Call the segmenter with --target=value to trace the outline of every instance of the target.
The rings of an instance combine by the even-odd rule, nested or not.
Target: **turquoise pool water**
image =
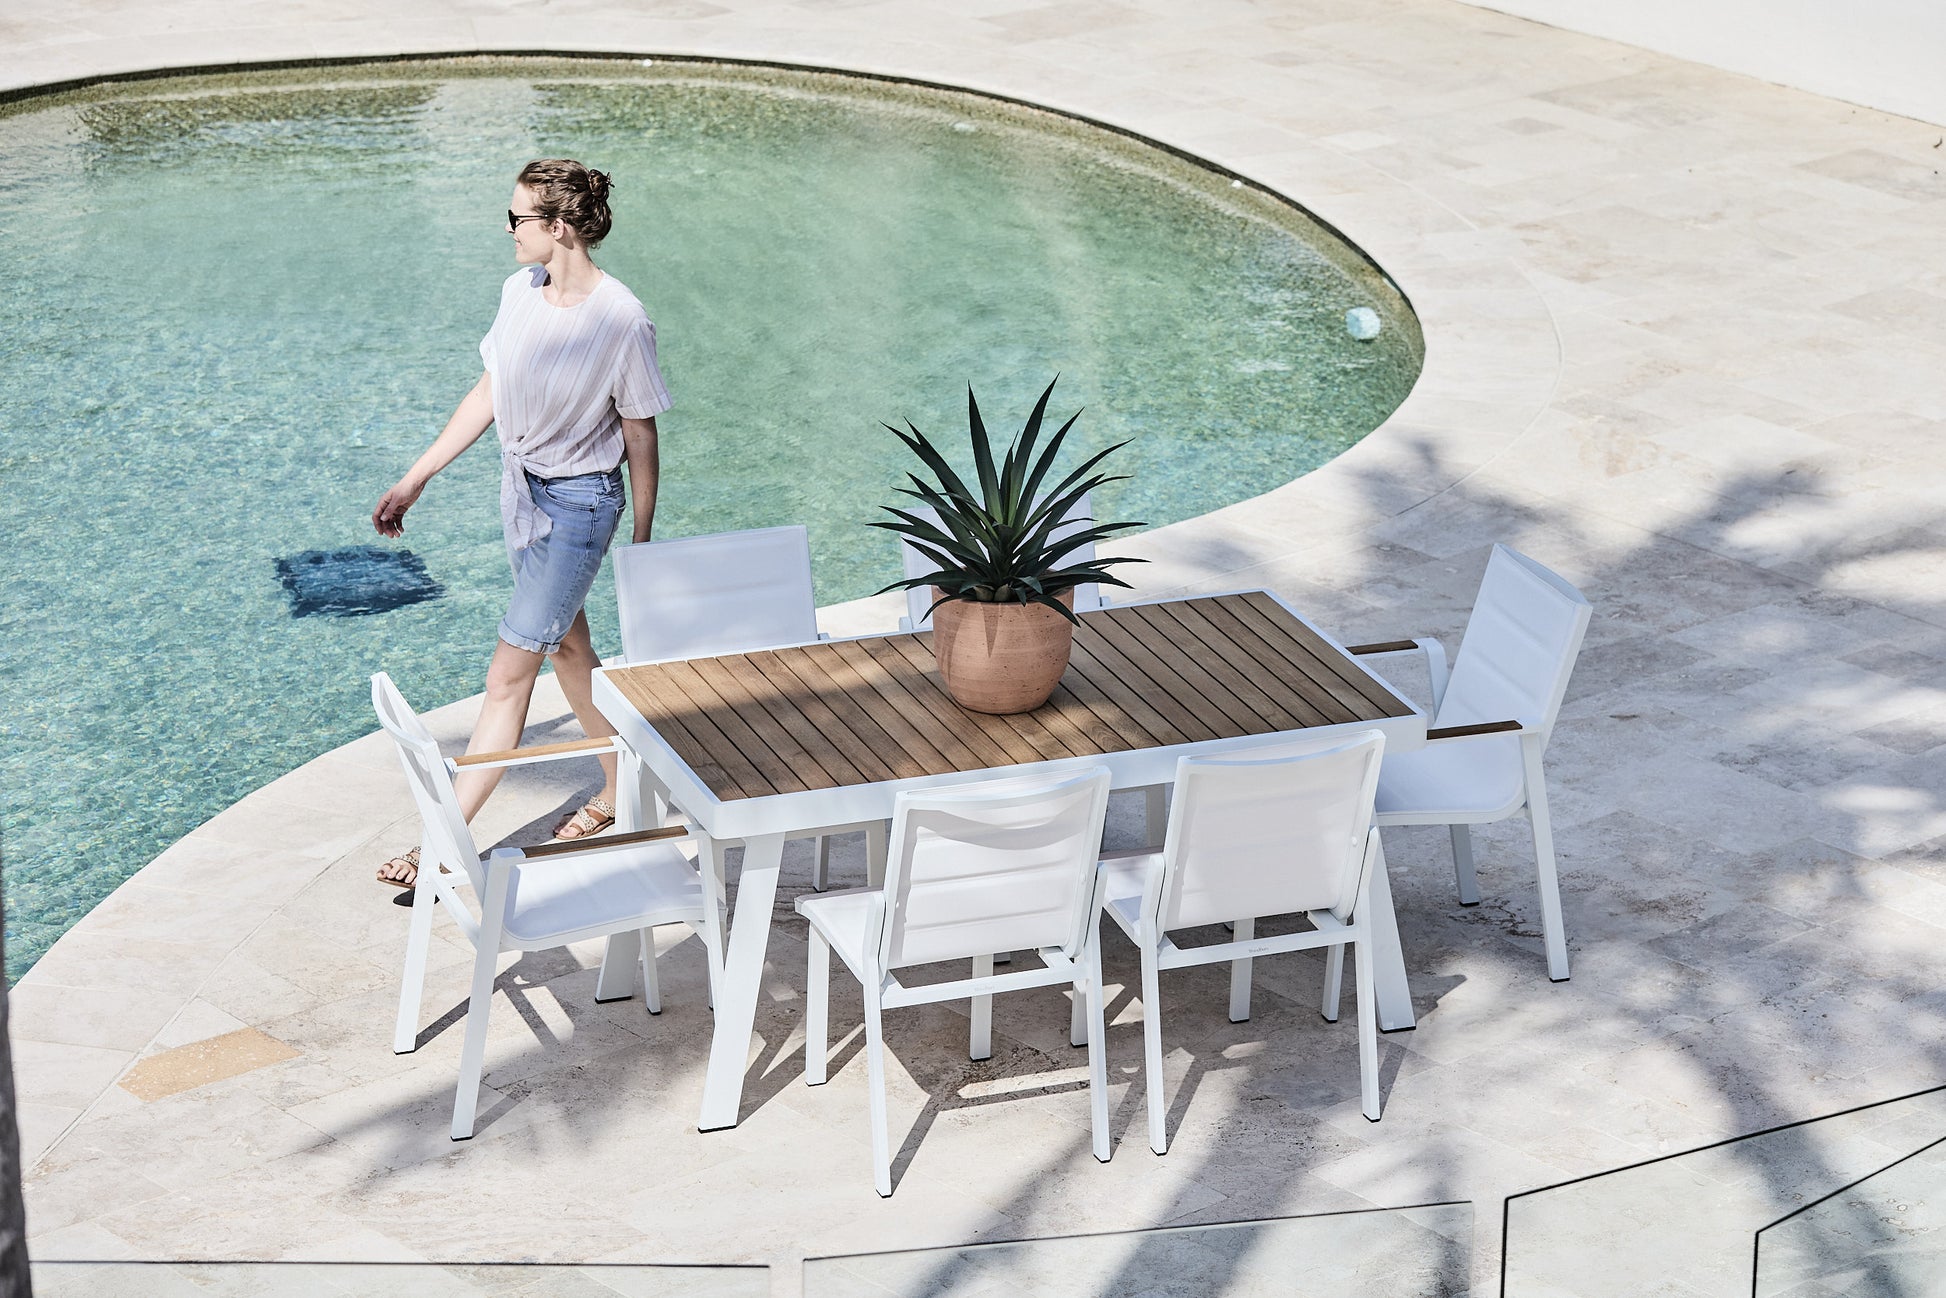
[[[480,370],[476,346],[513,264],[502,222],[513,173],[533,155],[575,155],[614,173],[616,228],[596,260],[640,295],[657,322],[675,408],[662,419],[661,537],[796,521],[810,525],[821,601],[864,596],[898,574],[890,538],[865,526],[906,467],[881,419],[960,436],[969,381],[994,427],[1014,426],[1054,372],[1060,412],[1084,406],[1075,451],[1130,437],[1100,513],[1160,525],[1262,492],[1327,460],[1385,419],[1416,379],[1423,347],[1409,309],[1383,277],[1297,211],[1207,170],[1105,131],[975,97],[830,76],[699,65],[569,61],[454,61],[146,81],[0,107],[0,232],[16,252],[0,346],[0,520],[13,547],[0,597],[0,716],[9,971],[17,977],[77,917],[170,842],[273,776],[370,729],[367,675],[383,666],[422,707],[476,692],[509,584],[495,506],[496,460],[486,442],[444,474],[412,513],[405,541],[440,597],[368,616],[296,616],[277,561],[372,543],[371,504],[427,443]],[[590,609],[599,648],[617,649],[612,589],[603,579]],[[1387,325],[1374,343],[1353,342],[1342,321],[1355,306],[1374,307]]]

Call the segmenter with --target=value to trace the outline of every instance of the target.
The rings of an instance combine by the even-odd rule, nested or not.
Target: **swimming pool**
[[[382,666],[424,707],[477,691],[508,583],[494,505],[497,462],[483,445],[442,475],[412,514],[405,542],[439,596],[363,617],[306,609],[287,579],[301,555],[371,545],[370,506],[430,439],[478,372],[477,343],[512,264],[502,218],[514,170],[538,154],[576,155],[615,174],[616,229],[596,259],[640,295],[657,321],[675,408],[664,419],[660,537],[800,520],[810,526],[821,601],[863,596],[898,574],[889,538],[864,526],[905,468],[880,419],[956,434],[970,381],[995,428],[1008,427],[1056,371],[1058,411],[1084,406],[1075,452],[1131,437],[1101,513],[1161,525],[1256,494],[1322,463],[1385,419],[1416,378],[1423,349],[1411,311],[1381,273],[1290,206],[1202,167],[1100,129],[970,95],[828,75],[669,62],[463,60],[160,79],[0,107],[0,231],[24,252],[0,335],[0,508],[14,552],[0,602],[9,967],[16,976],[80,914],[174,839],[281,771],[370,729],[367,675]],[[599,648],[616,649],[612,593],[600,582],[591,612]],[[1346,311],[1372,307],[1386,325],[1371,343],[1346,335]]]

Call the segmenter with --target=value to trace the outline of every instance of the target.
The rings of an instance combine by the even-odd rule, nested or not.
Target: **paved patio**
[[[552,48],[768,59],[904,75],[1023,97],[1117,124],[1217,161],[1302,201],[1373,253],[1415,302],[1428,340],[1425,377],[1393,420],[1335,463],[1265,496],[1133,540],[1150,593],[1271,586],[1348,640],[1460,631],[1490,542],[1507,541],[1569,575],[1595,603],[1595,619],[1549,759],[1575,978],[1550,985],[1540,956],[1529,852],[1519,826],[1481,833],[1481,908],[1459,909],[1437,830],[1393,838],[1394,887],[1421,1026],[1384,1039],[1385,1121],[1359,1116],[1351,1025],[1318,1021],[1313,964],[1260,961],[1256,1018],[1227,1024],[1217,975],[1182,974],[1169,1026],[1175,1152],[1158,1160],[1144,1147],[1131,953],[1109,946],[1116,1158],[1094,1164],[1061,1003],[1001,1001],[992,1062],[968,1064],[951,1009],[889,1019],[898,1194],[882,1203],[870,1192],[855,1008],[833,1004],[842,1064],[821,1091],[798,1085],[802,946],[792,919],[776,939],[742,1126],[702,1136],[692,1127],[708,1034],[695,943],[668,956],[664,1014],[592,1002],[592,947],[522,957],[503,976],[478,1139],[447,1142],[457,1012],[438,1017],[414,1056],[386,1048],[407,915],[369,883],[371,864],[417,839],[397,762],[374,737],[325,755],[257,792],[177,844],[69,933],[12,992],[33,1247],[38,1257],[777,1262],[776,1292],[794,1292],[800,1256],[1471,1199],[1475,1291],[1493,1292],[1502,1198],[1525,1189],[1946,1082],[1946,535],[1938,438],[1946,429],[1946,185],[1941,129],[1439,0],[1036,4],[728,0],[621,6],[417,0],[78,2],[49,14],[0,14],[1,88],[159,67],[322,56]],[[574,771],[510,784],[480,835],[531,839],[576,790]],[[1802,1155],[1830,1173],[1923,1144],[1897,1123]],[[1724,1292],[1677,1254],[1640,1255],[1640,1292]],[[442,944],[428,1022],[464,996],[463,948]],[[873,601],[824,611],[831,631],[889,627],[897,610]],[[1813,1182],[1730,1165],[1782,1212]],[[467,733],[470,702],[435,714],[443,739]],[[531,739],[559,737],[559,697],[539,710]],[[787,860],[780,916],[806,877]]]

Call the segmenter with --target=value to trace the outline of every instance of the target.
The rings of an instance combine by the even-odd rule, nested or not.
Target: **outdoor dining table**
[[[1081,615],[1069,667],[1050,701],[1030,713],[1004,717],[968,712],[954,703],[937,677],[929,632],[880,635],[708,658],[607,667],[595,672],[594,699],[654,785],[699,831],[704,866],[722,889],[723,847],[742,842],[743,858],[720,982],[699,1129],[720,1129],[737,1124],[784,842],[830,829],[891,818],[897,794],[1006,775],[1062,772],[1104,764],[1119,790],[1169,784],[1179,757],[1216,755],[1281,734],[1321,737],[1378,729],[1393,751],[1425,743],[1426,716],[1270,591],[1254,591],[1111,606]],[[1415,1026],[1384,870],[1372,886],[1377,923],[1373,945],[1380,1027],[1389,1031]],[[623,829],[648,801],[624,787]],[[627,956],[611,945],[610,964]]]

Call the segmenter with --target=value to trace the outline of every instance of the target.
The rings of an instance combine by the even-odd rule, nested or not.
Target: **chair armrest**
[[[650,842],[672,842],[692,838],[696,831],[688,824],[660,828],[592,836],[586,840],[578,839],[557,841],[525,848],[499,848],[492,854],[500,859],[511,855],[519,860],[533,860],[619,849]]]
[[[1531,729],[1515,719],[1492,722],[1430,728],[1426,733],[1427,742],[1500,733],[1531,733]]]
[[[1381,656],[1400,653],[1425,652],[1428,675],[1432,698],[1432,711],[1436,714],[1442,703],[1448,678],[1447,658],[1443,646],[1436,638],[1425,637],[1412,639],[1368,643],[1348,647],[1347,652],[1354,656]]]
[[[526,748],[464,755],[448,759],[449,766],[456,769],[503,767],[558,760],[585,755],[596,755],[616,751],[619,746],[615,737],[609,737],[534,746]]]

